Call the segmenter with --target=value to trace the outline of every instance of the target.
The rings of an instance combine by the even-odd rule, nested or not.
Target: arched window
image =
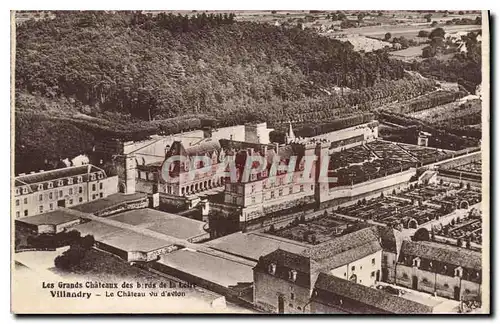
[[[269,264],[268,268],[268,272],[271,274],[275,274],[276,270],[276,264],[274,263],[270,263],[272,264]]]

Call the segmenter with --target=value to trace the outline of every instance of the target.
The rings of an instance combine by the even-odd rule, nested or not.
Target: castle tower
[[[126,155],[124,159],[124,176],[125,192],[126,194],[130,194],[135,193],[136,178],[136,165],[135,156],[133,155]]]
[[[328,167],[330,159],[329,151],[330,143],[325,141],[326,142],[322,142],[316,143],[315,154],[317,158],[316,167],[315,197],[315,201],[318,207],[319,207],[321,203],[328,200],[329,191],[328,174]],[[322,174],[322,168],[325,169]]]

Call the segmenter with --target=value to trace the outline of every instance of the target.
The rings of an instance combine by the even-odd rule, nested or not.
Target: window
[[[375,262],[375,258],[372,258],[372,265],[375,265],[376,261]]]
[[[375,277],[375,271],[372,271],[370,276],[371,278]]]
[[[314,185],[311,185],[311,191],[314,190]]]
[[[28,216],[28,210],[24,210],[24,216]]]
[[[63,197],[63,192],[61,189],[59,192],[59,197]]]
[[[271,274],[275,274],[276,268],[276,264],[272,263],[270,264],[269,264],[268,268],[268,272]]]
[[[99,195],[100,198],[103,198],[103,194],[102,191]]]
[[[79,197],[79,201],[80,203],[83,202],[83,198],[81,197]]]
[[[94,184],[92,184],[92,191],[96,191],[96,185]]]
[[[40,191],[43,190],[43,184],[39,184],[38,186],[38,190]]]
[[[23,187],[23,194],[27,194],[28,192],[28,188],[27,187]]]
[[[469,294],[472,292],[468,289],[465,289],[464,293],[465,291],[465,294]]]
[[[16,211],[16,218],[19,218],[20,216],[20,212],[18,211]]]
[[[51,202],[49,205],[49,209],[52,210],[53,210],[53,205]]]
[[[83,187],[81,186],[79,186],[79,191],[77,192],[82,193],[83,191]]]
[[[254,193],[255,191],[255,185],[252,185],[251,188],[251,193]]]
[[[423,283],[428,283],[429,282],[427,278],[424,277],[422,280]]]
[[[355,266],[352,266],[351,269],[351,271],[355,271]]]
[[[294,282],[296,281],[297,273],[297,271],[295,270],[290,270],[289,273],[289,279]]]
[[[404,279],[408,279],[408,275],[405,273],[403,273],[402,276]]]
[[[43,206],[39,206],[39,212],[42,213],[43,211]]]
[[[16,199],[16,204],[15,202],[16,206],[18,206],[20,205],[20,203],[19,199]]]
[[[53,194],[51,191],[49,194],[49,199],[53,199]]]
[[[41,193],[39,196],[39,201],[42,201],[43,200],[43,196]]]
[[[51,189],[53,188],[53,183],[51,182],[48,183],[48,188]]]
[[[69,201],[69,205],[72,205],[73,203],[73,199],[70,199]]]
[[[302,185],[300,185],[300,192],[303,192],[304,190],[304,186]]]
[[[290,295],[290,299],[293,300],[294,300],[294,293],[291,293]]]
[[[383,258],[384,264],[387,264],[388,260],[388,256],[386,255],[384,255]]]
[[[57,184],[59,186],[63,186],[63,181],[61,180],[59,180]]]
[[[27,198],[24,198],[23,201],[24,204],[27,204],[28,203]]]
[[[233,204],[237,204],[237,197],[232,197],[232,202]]]
[[[284,195],[283,194],[283,189],[279,189],[278,194],[280,196]]]
[[[73,193],[73,188],[69,188],[69,195],[72,195]]]
[[[73,183],[73,178],[68,178],[68,183],[67,181],[68,185],[72,185]]]
[[[252,196],[251,199],[252,204],[255,204],[256,200],[254,196]]]
[[[77,181],[79,183],[81,183],[83,180],[82,176],[78,176]]]
[[[103,188],[103,183],[99,183],[99,189],[102,190]]]
[[[293,192],[293,186],[290,186],[289,189],[289,194],[292,194]]]
[[[98,179],[102,179],[103,177],[104,176],[102,172],[99,172],[98,177]]]
[[[275,192],[273,191],[270,192],[270,197],[271,199],[275,198]]]
[[[20,193],[20,192],[19,188],[16,188],[16,195],[19,195]]]
[[[96,175],[95,174],[91,174],[91,181],[95,181],[96,179]]]
[[[449,286],[446,282],[443,286],[445,287],[443,288],[449,288]]]

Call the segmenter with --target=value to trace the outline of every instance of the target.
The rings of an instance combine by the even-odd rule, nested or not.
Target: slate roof
[[[482,264],[481,253],[473,250],[432,242],[420,241],[416,242],[412,241],[403,241],[401,249],[401,255],[414,256],[437,261],[456,266],[477,270],[481,270]]]
[[[346,258],[343,264],[346,264],[382,249],[379,242],[379,239],[372,227],[368,227],[339,237],[315,246],[303,252],[303,255],[312,259],[318,262],[329,262],[328,259],[336,258],[339,254]],[[341,259],[333,263],[336,264],[341,263]]]
[[[337,268],[355,261],[381,250],[381,247],[378,241],[372,241],[358,247],[345,251],[320,261],[322,268],[330,270]]]
[[[390,314],[417,314],[432,313],[433,309],[432,307],[418,303],[414,301],[392,295],[383,291],[368,287],[330,275],[324,273],[320,273],[315,284],[315,289],[329,293],[325,294],[318,293],[316,297],[314,293],[312,299],[325,304],[330,304],[337,307],[337,304],[332,304],[333,299],[328,298],[331,293],[340,297],[346,298],[357,301],[371,307],[379,309]]]
[[[275,273],[271,275],[284,280],[289,280],[289,273],[291,269],[297,271],[295,283],[296,285],[308,288],[312,285],[311,280],[312,274],[317,273],[318,266],[313,260],[295,253],[294,253],[279,249],[265,256],[261,257],[254,268],[254,271],[269,273],[269,266],[274,263],[276,266]]]

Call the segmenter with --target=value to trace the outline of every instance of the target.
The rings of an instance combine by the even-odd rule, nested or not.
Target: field
[[[474,95],[470,95],[456,101],[442,105],[408,114],[411,117],[416,118],[428,123],[436,123],[445,127],[452,127],[474,125],[481,121],[481,99]]]
[[[420,45],[418,46],[410,47],[406,49],[390,52],[390,56],[399,59],[406,61],[412,61],[415,59],[421,58],[422,50],[423,48],[427,46],[428,45]]]

